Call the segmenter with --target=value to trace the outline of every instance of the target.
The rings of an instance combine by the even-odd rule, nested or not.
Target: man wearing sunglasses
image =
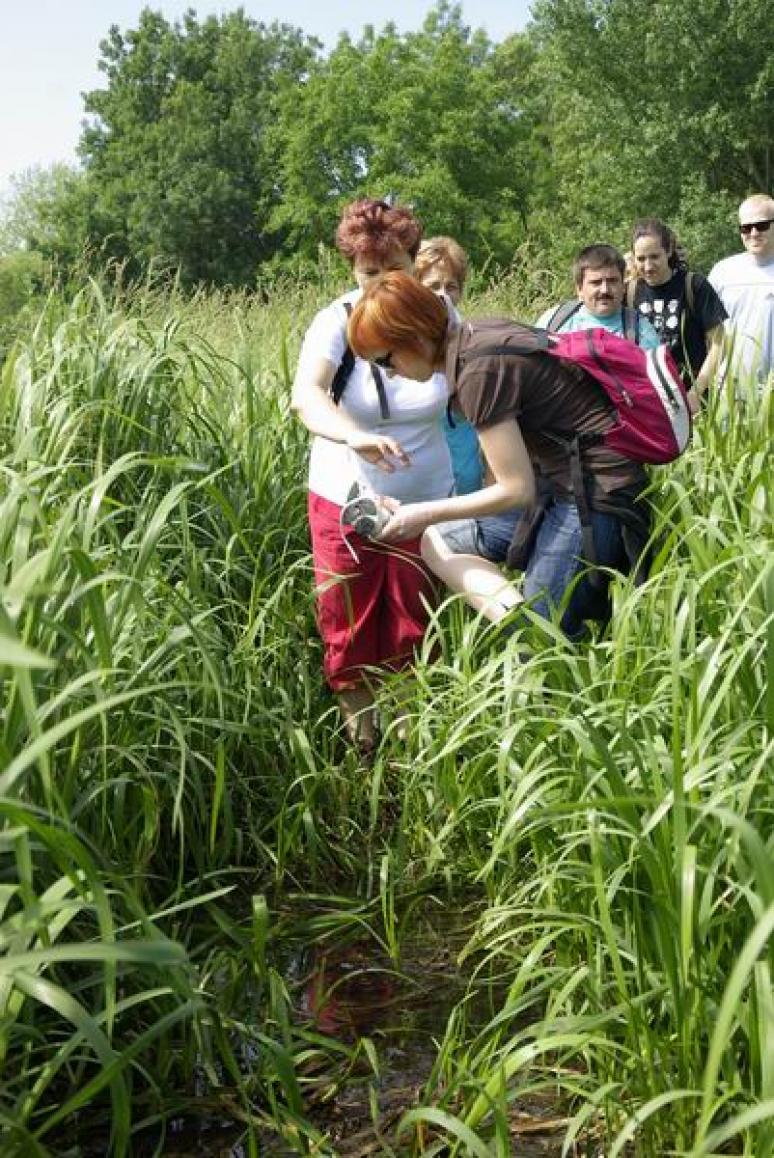
[[[708,276],[730,316],[726,326],[729,332],[731,365],[737,374],[755,377],[759,383],[765,382],[774,367],[774,199],[764,194],[756,194],[745,200],[739,207],[739,230],[745,252],[722,260],[715,265]]]

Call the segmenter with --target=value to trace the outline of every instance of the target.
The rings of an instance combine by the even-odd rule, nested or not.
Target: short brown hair
[[[448,329],[448,315],[445,303],[435,294],[410,275],[402,271],[392,271],[381,276],[368,286],[353,310],[348,323],[348,343],[357,356],[367,359],[379,350],[408,349],[415,351],[420,349],[418,339],[428,340],[437,351],[440,347]]]
[[[623,279],[626,267],[624,258],[620,251],[610,244],[593,244],[582,249],[576,257],[573,263],[573,275],[576,287],[580,288],[583,284],[586,271],[614,267],[618,269]]]
[[[436,265],[443,263],[447,264],[458,281],[462,291],[468,272],[468,259],[465,251],[456,240],[447,236],[436,236],[425,240],[420,244],[415,263],[415,272],[420,281],[429,270]]]
[[[397,247],[407,252],[413,260],[416,256],[422,234],[422,226],[408,206],[394,205],[375,199],[362,199],[345,206],[336,234],[336,243],[339,250],[352,264],[357,258],[366,255],[384,259]]]

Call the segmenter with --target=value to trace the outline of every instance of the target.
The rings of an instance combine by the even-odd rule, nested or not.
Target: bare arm
[[[393,516],[380,537],[384,542],[416,537],[430,525],[449,520],[494,514],[514,508],[527,508],[535,501],[535,481],[533,469],[520,429],[514,420],[509,419],[478,432],[480,444],[494,481],[480,490],[464,495],[426,502],[399,505],[392,500],[384,500],[393,510]]]
[[[295,377],[291,399],[291,409],[310,432],[334,442],[344,443],[370,461],[389,473],[395,469],[395,460],[407,464],[409,460],[399,443],[391,437],[362,430],[344,408],[335,404],[330,396],[330,389],[337,367],[326,359],[320,358],[307,367],[300,363]]]
[[[696,377],[694,392],[699,399],[703,396],[716,374],[721,355],[724,333],[724,327],[721,323],[706,332],[707,354]]]

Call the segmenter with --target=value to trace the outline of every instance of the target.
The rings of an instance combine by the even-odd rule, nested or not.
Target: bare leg
[[[428,566],[453,592],[464,595],[468,604],[494,622],[498,622],[523,601],[522,597],[517,588],[507,580],[497,565],[477,555],[453,553],[436,527],[430,527],[423,535],[421,545],[422,558]]]
[[[336,693],[337,702],[347,735],[351,743],[364,752],[370,752],[375,748],[377,740],[376,719],[374,696],[370,688],[364,683],[350,689],[343,689]]]

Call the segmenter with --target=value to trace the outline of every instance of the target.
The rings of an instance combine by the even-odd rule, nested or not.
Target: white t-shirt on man
[[[720,261],[710,270],[709,279],[730,316],[725,324],[729,338],[732,366],[738,372],[755,374],[762,382],[774,367],[774,259],[761,265],[746,251]]]

